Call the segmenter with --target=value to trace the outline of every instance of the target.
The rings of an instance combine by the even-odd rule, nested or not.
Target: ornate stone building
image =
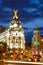
[[[21,21],[19,19],[17,15],[18,10],[14,10],[14,15],[12,20],[10,24],[10,28],[6,31],[7,34],[6,41],[9,48],[12,49],[14,48],[16,53],[19,53],[18,49],[19,51],[20,49],[22,54],[23,53],[25,49],[25,40],[24,33],[24,29],[22,27]]]
[[[36,25],[33,32],[32,43],[32,50],[36,51],[39,50],[40,50],[40,34],[39,27]]]
[[[14,14],[13,18],[10,23],[10,27],[9,28],[4,31],[6,32],[1,33],[0,36],[0,42],[6,42],[8,47],[11,49],[14,49],[14,52],[17,53],[23,53],[25,49],[25,43],[24,30],[22,27],[21,21],[19,19],[17,15],[18,11],[19,10],[14,10]]]

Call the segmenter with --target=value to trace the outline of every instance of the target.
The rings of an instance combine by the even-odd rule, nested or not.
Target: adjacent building
[[[41,39],[40,34],[39,27],[36,25],[33,32],[32,43],[32,50],[35,51],[41,50],[40,49],[40,37]]]

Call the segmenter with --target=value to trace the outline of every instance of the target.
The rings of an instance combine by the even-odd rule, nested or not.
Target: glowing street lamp
[[[41,39],[41,42],[43,42],[43,39]]]

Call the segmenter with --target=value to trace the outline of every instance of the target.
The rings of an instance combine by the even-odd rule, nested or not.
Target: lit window
[[[15,22],[14,27],[17,27],[17,24]]]

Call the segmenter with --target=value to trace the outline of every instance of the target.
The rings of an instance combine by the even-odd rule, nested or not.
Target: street
[[[43,65],[43,64],[4,64],[7,65]]]
[[[19,61],[13,61],[10,60],[6,61],[0,61],[0,64],[3,65],[43,65],[43,63],[39,62],[31,62]]]
[[[43,63],[39,62],[31,62],[19,61],[5,61],[5,64],[3,65],[43,65]]]

